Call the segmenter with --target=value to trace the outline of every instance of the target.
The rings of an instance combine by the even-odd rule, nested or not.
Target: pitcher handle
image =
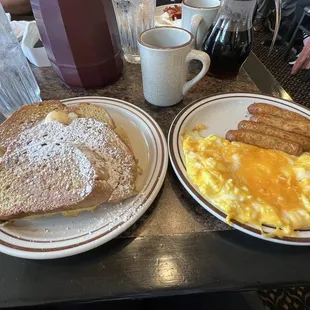
[[[197,14],[195,14],[192,18],[191,20],[190,31],[194,36],[195,40],[195,43],[194,48],[197,48],[197,36],[198,28],[202,20],[202,16]]]
[[[186,62],[188,63],[193,60],[199,60],[202,64],[203,66],[201,70],[198,75],[196,75],[193,79],[189,81],[184,84],[182,94],[185,96],[190,89],[205,76],[209,69],[210,65],[210,58],[208,54],[202,51],[197,51],[199,50],[192,49],[188,54],[186,57]]]

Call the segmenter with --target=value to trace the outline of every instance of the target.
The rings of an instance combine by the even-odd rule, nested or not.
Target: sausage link
[[[284,152],[288,154],[297,156],[301,155],[303,151],[302,146],[297,143],[286,140],[280,138],[267,135],[248,130],[229,130],[226,135],[226,139],[230,141],[235,141],[249,144],[268,149],[278,150]]]
[[[252,121],[260,123],[264,123],[264,124],[279,128],[280,129],[306,136],[310,137],[310,121],[290,120],[285,119],[278,117],[266,114],[256,114],[258,115],[254,115],[249,119]]]
[[[310,151],[310,138],[303,135],[301,135],[283,130],[278,128],[267,125],[263,123],[257,123],[249,121],[241,121],[238,125],[238,129],[241,130],[250,130],[268,135],[281,138],[284,139],[294,142],[296,142],[302,146],[304,152],[305,151]]]
[[[255,104],[251,104],[248,108],[248,111],[252,114],[268,114],[287,119],[296,120],[301,120],[306,121],[309,119],[295,112],[280,108],[269,104],[261,103],[253,103]]]

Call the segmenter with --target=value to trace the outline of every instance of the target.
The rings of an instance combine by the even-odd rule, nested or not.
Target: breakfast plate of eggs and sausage
[[[178,114],[171,126],[168,139],[170,159],[177,176],[190,195],[203,207],[216,217],[239,230],[253,236],[273,242],[295,245],[310,245],[310,111],[306,108],[288,101],[263,95],[246,93],[228,93],[198,100],[187,106]]]

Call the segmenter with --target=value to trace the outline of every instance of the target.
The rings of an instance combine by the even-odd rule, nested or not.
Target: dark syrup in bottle
[[[233,31],[234,27],[231,25],[226,25],[220,21],[211,27],[206,35],[202,45],[202,50],[206,52],[211,58],[211,65],[208,73],[213,76],[223,78],[233,77],[237,76],[242,65],[247,58],[251,50],[252,42],[252,29],[239,30],[240,28]]]

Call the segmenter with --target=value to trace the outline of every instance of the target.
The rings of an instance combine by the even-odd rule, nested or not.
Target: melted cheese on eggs
[[[183,147],[187,172],[190,179],[199,190],[203,196],[227,214],[227,223],[234,219],[242,223],[253,225],[262,229],[262,224],[270,225],[277,228],[273,234],[280,236],[294,235],[294,230],[303,227],[310,227],[310,153],[304,153],[298,158],[279,151],[269,150],[246,144],[229,141],[213,135],[204,138],[194,133],[183,135]]]

